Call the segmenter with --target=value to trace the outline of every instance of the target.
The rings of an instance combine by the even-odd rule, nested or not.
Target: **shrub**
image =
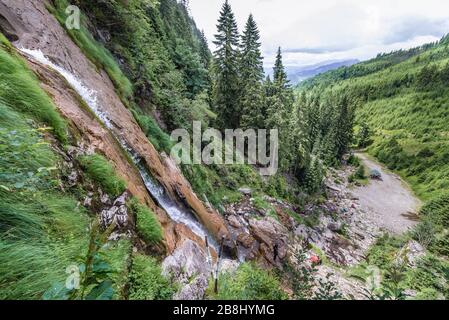
[[[162,275],[162,269],[155,259],[144,255],[135,255],[133,259],[132,269],[130,273],[130,281],[129,300],[170,300],[176,291],[175,287],[171,284],[169,280]]]
[[[150,209],[145,206],[141,204],[134,198],[131,203],[131,207],[136,217],[136,225],[139,236],[148,244],[157,244],[163,240],[163,235],[162,228],[154,213]]]
[[[420,214],[427,217],[436,224],[448,228],[449,226],[449,194],[447,193],[441,195],[434,198],[425,204],[422,208]]]
[[[287,296],[281,287],[281,284],[277,277],[268,271],[263,270],[253,264],[247,263],[243,263],[234,274],[226,273],[219,278],[219,293],[215,296],[219,300],[282,300],[287,299]]]
[[[171,147],[173,144],[168,135],[163,131],[152,117],[146,116],[139,113],[133,110],[133,114],[135,118],[142,130],[146,135],[157,150],[160,152],[164,151],[168,154],[170,154]]]
[[[435,227],[433,223],[427,219],[425,219],[425,220],[418,224],[412,231],[412,238],[417,241],[423,246],[427,249],[435,240],[435,235],[436,231]]]
[[[98,184],[103,190],[105,192],[112,196],[116,197],[123,193],[126,189],[126,185],[123,179],[122,179],[117,176],[113,167],[103,156],[96,154],[92,155],[80,156],[78,159],[85,172],[90,179],[94,182]]]
[[[366,178],[365,169],[363,165],[360,165],[357,170],[355,174],[355,177],[358,179],[362,180]]]

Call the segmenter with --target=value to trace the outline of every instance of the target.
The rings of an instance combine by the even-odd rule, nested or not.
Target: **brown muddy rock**
[[[176,249],[180,247],[187,241],[193,241],[204,251],[206,251],[206,244],[204,240],[194,233],[185,225],[181,223],[177,223],[173,221],[171,221],[164,225],[165,233],[165,238],[167,250],[169,254],[173,253]],[[217,258],[217,252],[212,248],[210,248],[212,256],[214,260]]]
[[[97,92],[97,101],[101,111],[105,113],[113,126],[112,131],[139,155],[153,175],[173,197],[185,202],[195,213],[199,219],[217,240],[226,239],[226,246],[229,250],[233,250],[233,244],[230,240],[229,233],[223,220],[217,212],[207,209],[194,193],[190,186],[177,167],[167,158],[163,161],[158,153],[140,128],[130,112],[124,105],[117,95],[113,84],[105,72],[98,70],[72,41],[57,21],[47,10],[45,6],[45,1],[37,0],[0,0],[2,16],[17,33],[18,39],[15,43],[16,47],[42,51],[45,56],[59,66],[71,72],[82,81],[83,85]],[[123,162],[124,155],[121,155],[110,133],[97,123],[96,119],[87,111],[81,109],[78,103],[74,103],[74,97],[59,78],[59,85],[52,81],[58,77],[51,75],[47,85],[47,89],[54,99],[59,109],[79,130],[80,134],[88,146],[102,151],[107,157],[113,161],[121,175],[127,178],[127,182],[137,181],[136,172]],[[144,196],[143,192],[142,183],[133,184],[129,183],[132,193],[148,201],[148,196]],[[43,70],[43,79],[50,75],[49,70]],[[71,99],[67,99],[68,95],[72,95]]]
[[[242,245],[244,248],[248,249],[252,247],[255,241],[255,239],[249,234],[244,233],[240,233],[237,237],[237,239],[238,243]]]
[[[274,219],[267,217],[262,220],[252,219],[249,222],[251,235],[260,243],[259,253],[262,258],[271,265],[280,266],[283,260],[286,258],[288,250],[288,230]]]

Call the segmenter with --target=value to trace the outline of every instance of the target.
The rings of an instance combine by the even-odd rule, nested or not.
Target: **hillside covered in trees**
[[[380,55],[377,59],[316,76],[295,89],[288,80],[281,47],[277,51],[272,78],[264,74],[261,38],[256,16],[249,15],[244,26],[238,26],[231,5],[225,0],[219,12],[213,50],[189,13],[188,1],[164,0],[0,0],[0,262],[0,299],[129,299],[133,300],[198,299],[406,299],[405,291],[413,290],[411,297],[439,298],[448,296],[447,275],[448,157],[445,124],[449,111],[446,107],[446,75],[449,63],[446,40],[416,49]],[[174,143],[169,136],[174,129],[185,129],[192,134],[192,121],[199,121],[203,129],[279,129],[279,171],[269,178],[259,174],[259,164],[178,164],[169,156]],[[350,191],[356,180],[368,180],[358,159],[350,154],[352,148],[364,148],[410,182],[418,196],[427,203],[422,209],[423,223],[401,237],[383,236],[383,230],[372,228]],[[398,262],[413,239],[424,245],[422,259],[413,266]],[[366,272],[372,264],[380,268],[382,280],[377,289],[367,286]],[[80,9],[80,29],[67,25],[75,9]],[[347,287],[360,289],[343,292]]]
[[[448,240],[447,219],[449,211],[448,203],[449,197],[449,142],[447,133],[449,116],[449,84],[448,80],[449,70],[449,44],[447,36],[439,41],[408,50],[402,50],[379,55],[374,59],[349,67],[341,68],[318,76],[299,85],[297,89],[298,96],[307,96],[308,102],[316,106],[325,103],[335,95],[346,93],[350,108],[355,109],[355,135],[353,141],[353,148],[366,149],[368,153],[396,172],[408,182],[417,196],[425,202],[420,217],[422,221],[415,231],[426,235],[426,244],[434,253],[447,256]]]

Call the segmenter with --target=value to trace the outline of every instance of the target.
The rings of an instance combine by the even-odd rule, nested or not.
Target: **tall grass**
[[[9,53],[4,46],[0,46],[0,99],[19,112],[23,112],[31,116],[38,121],[53,128],[53,132],[60,141],[64,143],[67,141],[67,125],[56,109],[52,101],[40,87],[37,79],[28,69],[24,62],[13,53]]]
[[[0,101],[0,265],[0,299],[37,299],[56,281],[64,281],[67,276],[65,271],[68,266],[77,262],[84,255],[88,240],[87,229],[89,219],[84,209],[78,207],[78,202],[73,198],[56,190],[58,175],[52,170],[48,170],[49,167],[56,169],[58,158],[36,130],[32,128],[30,120],[14,108]]]
[[[87,248],[88,240],[88,217],[83,209],[78,208],[77,202],[71,197],[51,192],[39,193],[24,192],[14,193],[0,190],[0,261],[0,299],[40,299],[42,295],[54,282],[65,281],[67,275],[65,271],[68,266],[79,263]]]
[[[107,193],[112,196],[116,197],[123,193],[126,189],[126,185],[123,179],[119,178],[116,174],[114,168],[103,156],[96,154],[93,155],[88,155],[79,157],[79,161],[84,170],[84,171],[91,180],[96,183]]]
[[[140,236],[146,243],[150,245],[160,243],[163,239],[163,233],[162,228],[154,213],[150,209],[145,206],[140,204],[136,199],[133,199],[131,203],[131,207],[136,217],[136,224],[137,230]]]

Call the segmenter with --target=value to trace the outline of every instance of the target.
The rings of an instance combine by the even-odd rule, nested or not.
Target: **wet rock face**
[[[119,137],[139,155],[152,174],[164,187],[173,198],[186,203],[195,213],[198,219],[218,241],[225,236],[227,252],[233,252],[235,248],[223,219],[216,211],[206,206],[194,193],[190,185],[178,168],[169,157],[161,157],[139,126],[130,111],[125,107],[115,91],[114,85],[104,71],[100,71],[87,59],[78,46],[76,46],[58,22],[48,11],[45,6],[45,0],[0,0],[0,11],[3,18],[1,25],[4,32],[7,28],[11,36],[18,35],[17,47],[41,51],[47,58],[80,79],[85,87],[96,92],[96,100],[100,110],[106,114],[112,129],[107,130],[87,111],[79,103],[79,98],[60,75],[29,58],[29,65],[38,76],[42,83],[42,87],[49,93],[62,115],[69,120],[72,130],[76,132],[82,142],[94,151],[99,151],[113,163],[116,170],[127,183],[131,193],[149,206],[156,213],[164,228],[169,224],[166,213],[160,210],[149,196],[140,176],[117,145],[114,136]],[[104,215],[106,220],[116,215],[112,213]],[[103,32],[102,36],[107,41],[108,35]]]
[[[205,292],[208,286],[208,282],[212,271],[211,265],[207,263],[208,260],[206,254],[197,243],[190,240],[187,240],[171,255],[166,258],[162,264],[163,274],[172,279],[173,282],[181,285],[180,291],[175,294],[174,299],[179,300],[200,300],[204,298]]]

